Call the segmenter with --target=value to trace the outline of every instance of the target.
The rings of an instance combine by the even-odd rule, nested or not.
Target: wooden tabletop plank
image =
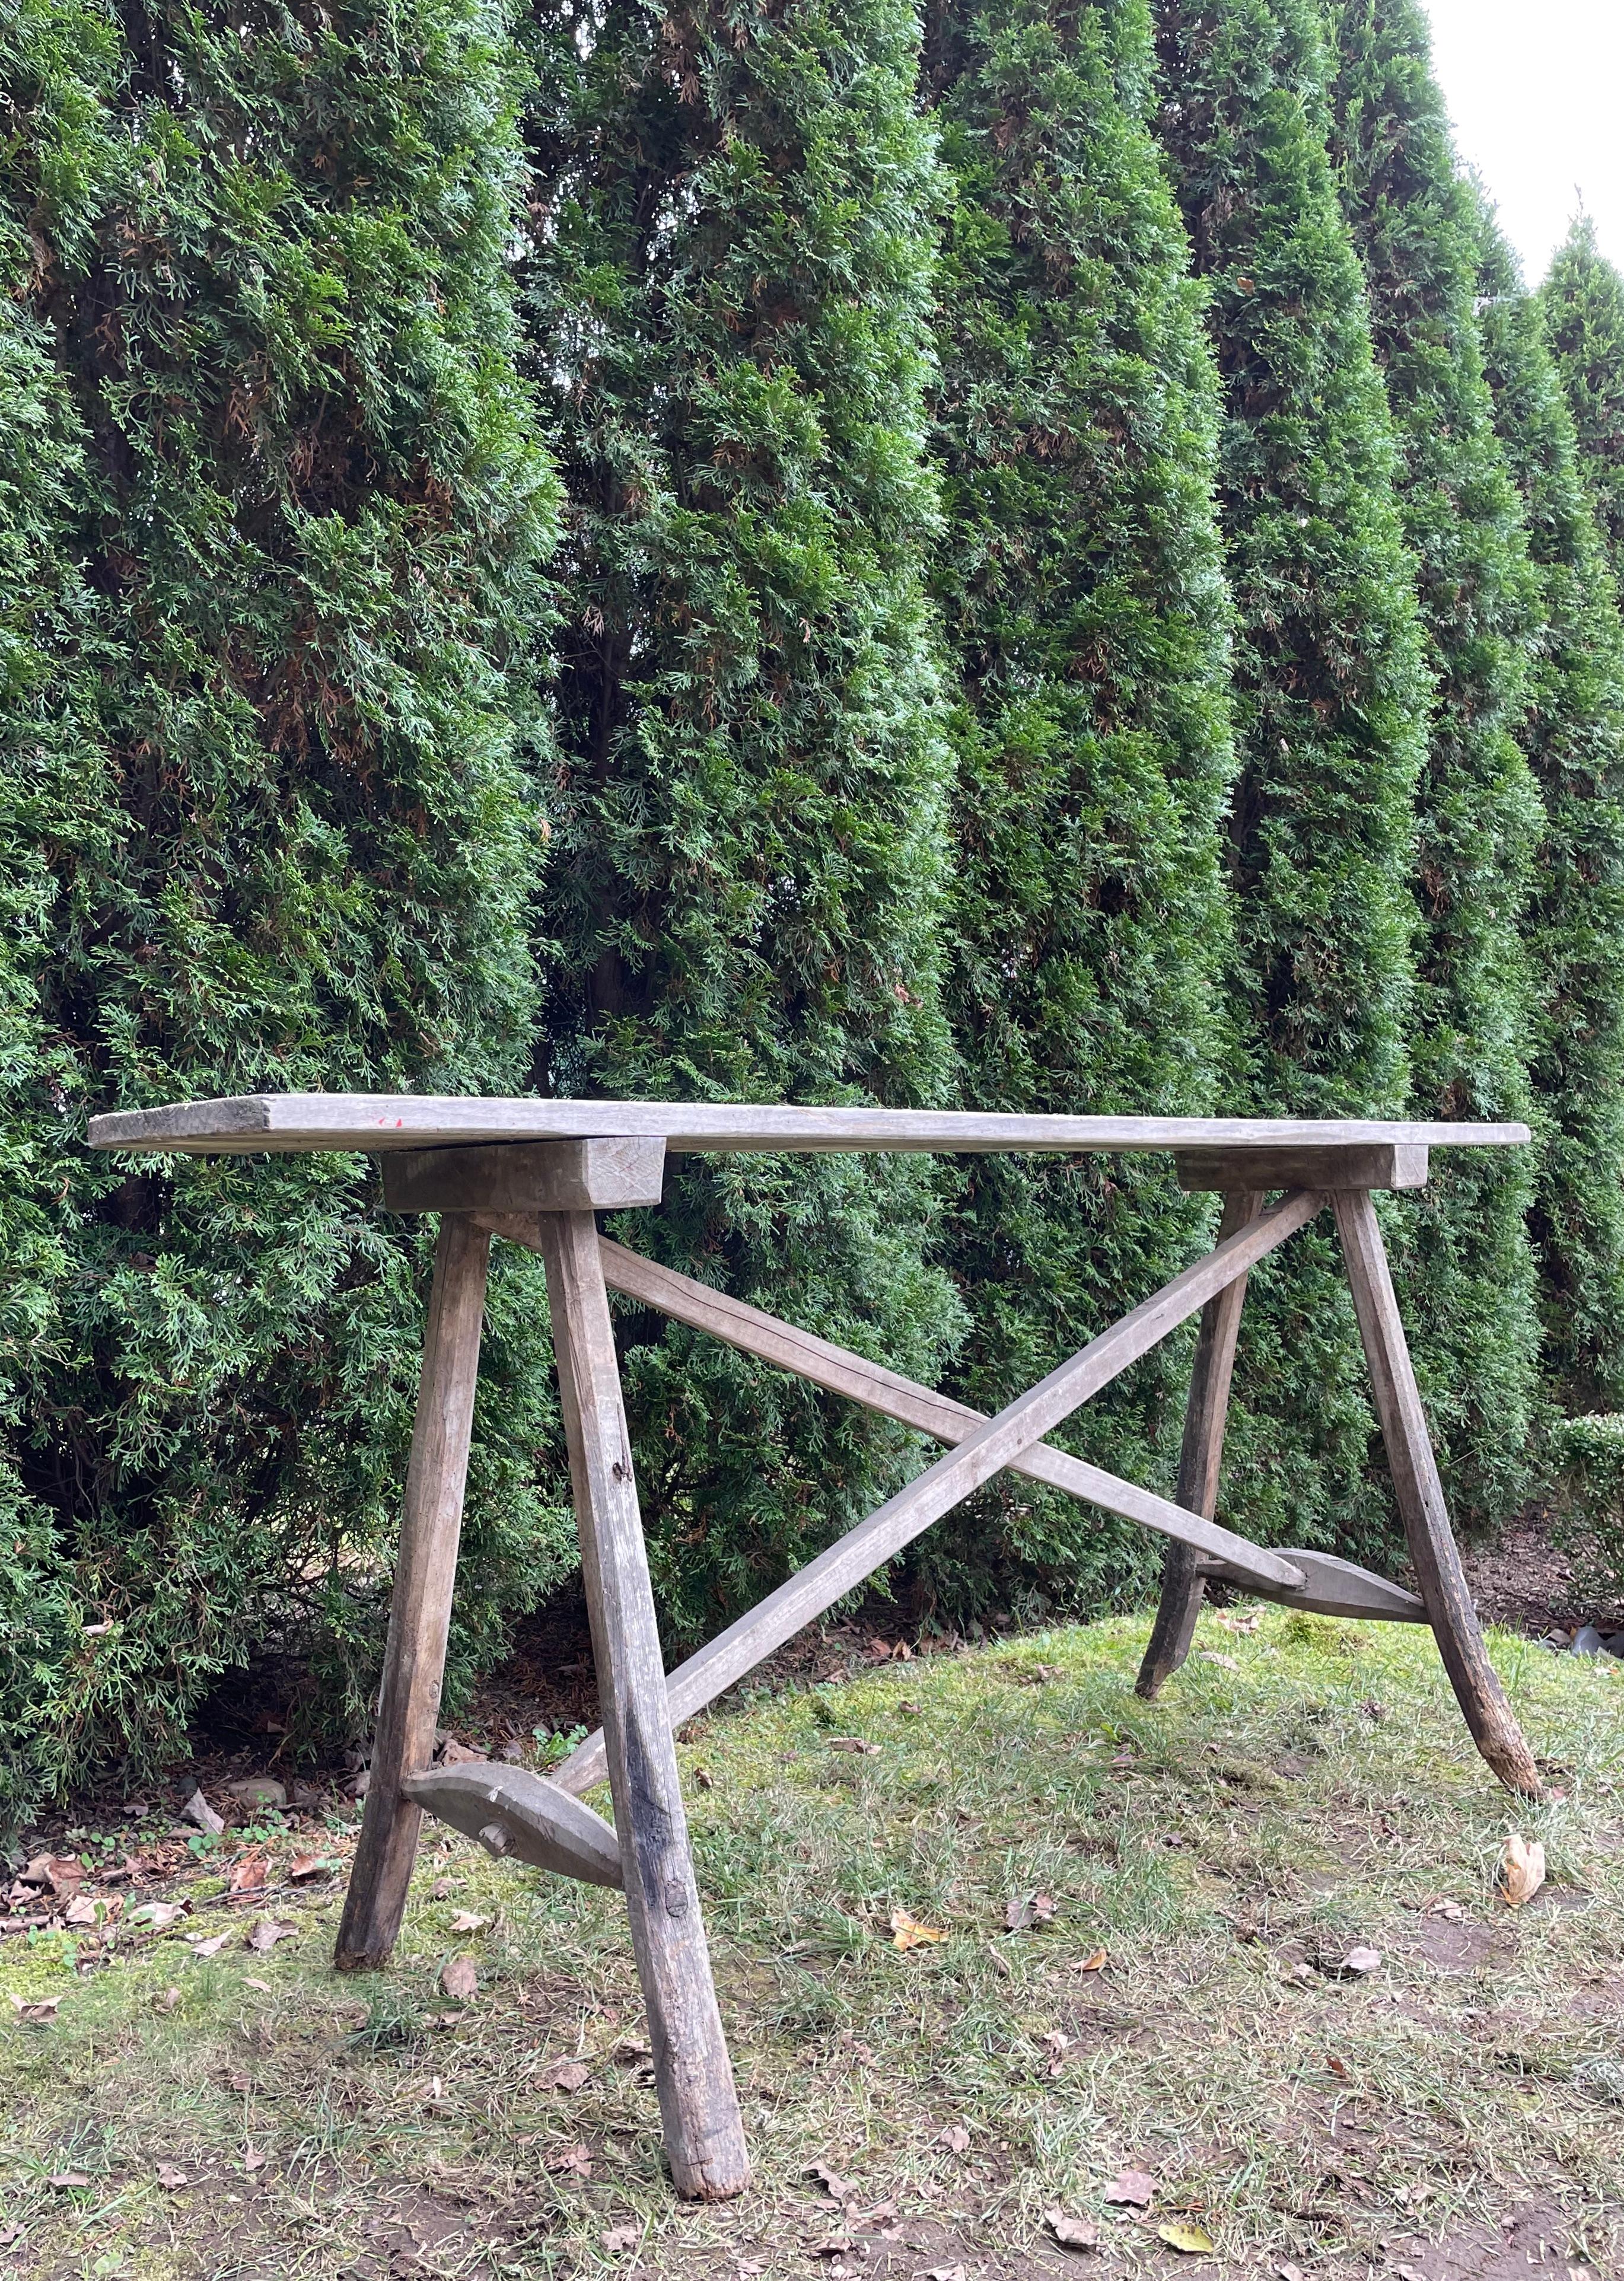
[[[496,1142],[626,1136],[663,1139],[671,1151],[1149,1152],[1195,1148],[1344,1148],[1410,1142],[1437,1148],[1520,1145],[1530,1139],[1525,1124],[1023,1115],[847,1107],[290,1093],[186,1102],[98,1116],[90,1120],[89,1138],[93,1148],[170,1154],[367,1152]]]

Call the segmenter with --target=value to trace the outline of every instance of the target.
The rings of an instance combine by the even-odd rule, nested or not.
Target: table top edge
[[[1346,1148],[1360,1146],[1508,1147],[1527,1144],[1530,1129],[1522,1123],[1434,1123],[1397,1120],[1056,1115],[821,1105],[556,1100],[544,1098],[288,1093],[233,1096],[104,1113],[90,1119],[88,1139],[94,1148],[161,1154],[359,1153],[570,1138],[662,1137],[674,1151],[916,1150],[944,1152],[1140,1153],[1210,1148]]]

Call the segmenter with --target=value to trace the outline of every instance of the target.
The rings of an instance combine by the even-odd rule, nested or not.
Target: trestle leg
[[[749,2164],[735,2087],[718,2010],[689,1844],[613,1334],[593,1215],[587,1210],[543,1213],[539,1224],[607,1751],[607,1763],[633,1947],[646,2007],[668,2157],[680,2193],[715,2200],[739,2193],[749,2182]]]
[[[1368,1190],[1337,1193],[1332,1199],[1398,1504],[1420,1591],[1445,1666],[1473,1739],[1486,1761],[1508,1789],[1534,1798],[1543,1792],[1535,1763],[1490,1662],[1460,1562],[1400,1316],[1377,1215]]]
[[[374,1747],[362,1823],[334,1956],[340,1970],[381,1967],[390,1957],[404,1915],[422,1811],[401,1794],[402,1778],[428,1767],[432,1757],[452,1599],[479,1357],[491,1237],[465,1215],[443,1215],[437,1249]]]
[[[1228,1285],[1204,1306],[1201,1317],[1186,1412],[1176,1504],[1209,1519],[1215,1517],[1232,1375],[1246,1286],[1245,1278]],[[1187,1659],[1203,1595],[1205,1564],[1196,1547],[1172,1539],[1166,1544],[1158,1609],[1136,1682],[1136,1694],[1148,1701]],[[1257,1192],[1233,1190],[1226,1194],[1218,1237],[1219,1243],[1249,1224],[1262,1208],[1263,1197]]]

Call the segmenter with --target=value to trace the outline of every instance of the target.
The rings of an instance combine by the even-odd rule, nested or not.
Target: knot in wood
[[[478,1833],[478,1841],[491,1855],[499,1857],[505,1856],[511,1849],[512,1841],[509,1832],[503,1823],[493,1821],[482,1827]]]
[[[685,1883],[673,1876],[667,1881],[665,1888],[665,1904],[668,1914],[673,1917],[680,1917],[685,1914],[689,1906],[689,1894]]]

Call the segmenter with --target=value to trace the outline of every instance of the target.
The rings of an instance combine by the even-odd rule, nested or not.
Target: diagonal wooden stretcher
[[[91,1121],[93,1147],[162,1155],[352,1150],[382,1155],[386,1208],[440,1218],[370,1782],[336,1955],[340,1969],[383,1965],[398,1935],[424,1811],[475,1836],[494,1852],[623,1891],[646,2002],[668,2155],[680,2192],[722,2199],[747,2183],[748,2160],[709,1964],[677,1775],[673,1732],[998,1472],[1009,1468],[1133,1520],[1168,1540],[1161,1599],[1137,1687],[1150,1697],[1186,1659],[1206,1580],[1218,1577],[1280,1604],[1340,1617],[1429,1623],[1473,1740],[1509,1789],[1537,1797],[1537,1769],[1489,1660],[1458,1558],[1385,1255],[1372,1193],[1423,1186],[1431,1148],[1526,1144],[1522,1125],[1013,1116],[870,1109],[323,1094],[262,1094],[115,1113]],[[930,1151],[1172,1153],[1182,1187],[1223,1194],[1216,1247],[991,1418],[600,1236],[596,1211],[659,1204],[667,1152]],[[607,1299],[610,1289],[935,1438],[945,1452],[902,1489],[668,1676],[661,1655]],[[604,1722],[549,1778],[514,1767],[431,1764],[454,1581],[491,1239],[522,1244],[543,1256]],[[1318,1550],[1259,1547],[1216,1521],[1226,1413],[1246,1281],[1251,1268],[1328,1209],[1334,1216],[1419,1593]],[[1051,1446],[1046,1437],[1139,1357],[1195,1315],[1200,1320],[1175,1499],[1168,1500]],[[580,1801],[607,1775],[614,1825]]]

